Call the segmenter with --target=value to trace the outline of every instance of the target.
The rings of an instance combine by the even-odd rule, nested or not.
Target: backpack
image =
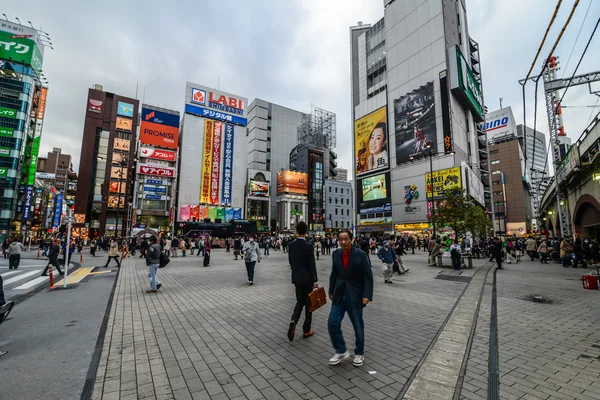
[[[161,251],[159,258],[159,268],[164,268],[170,261],[170,260],[166,253],[162,252]]]

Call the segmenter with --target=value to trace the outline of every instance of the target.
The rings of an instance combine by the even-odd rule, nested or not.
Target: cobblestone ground
[[[403,257],[412,271],[400,277],[395,276],[393,285],[384,284],[378,262],[374,264],[375,285],[373,302],[365,309],[366,339],[366,359],[363,368],[354,368],[349,362],[333,368],[326,364],[333,352],[326,326],[330,303],[313,315],[314,336],[308,339],[297,338],[292,342],[287,341],[286,332],[295,301],[286,254],[275,251],[257,267],[254,286],[247,286],[244,261],[234,261],[231,253],[216,249],[212,255],[211,266],[204,269],[198,256],[172,258],[171,264],[158,273],[164,287],[156,294],[147,294],[148,280],[144,261],[138,258],[129,258],[125,262],[118,281],[94,389],[93,399],[351,399],[396,399],[464,288],[465,283],[433,279],[441,269],[427,266],[424,253]],[[327,285],[331,257],[323,256],[317,263],[321,285]],[[343,328],[350,350],[354,341],[350,322],[345,318]],[[553,317],[553,329],[560,329],[559,318]],[[547,307],[526,303],[530,308]],[[549,356],[536,353],[537,358]]]
[[[498,271],[498,325],[501,399],[600,399],[600,292],[582,289],[581,276],[588,270],[565,268],[553,262],[547,265],[537,262],[525,261],[518,264],[505,265],[505,271]],[[489,338],[490,305],[492,286],[486,285],[460,399],[487,399],[487,382]],[[533,295],[541,295],[552,302],[544,304],[531,301]],[[492,273],[487,280],[491,284]]]

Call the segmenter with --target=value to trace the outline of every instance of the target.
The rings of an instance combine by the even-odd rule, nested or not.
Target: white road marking
[[[39,274],[44,270],[41,269],[39,270],[33,271],[25,273],[10,279],[6,280],[3,282],[6,287],[12,283],[13,283],[17,282],[26,278],[34,275]]]
[[[2,273],[0,275],[3,279],[8,276],[19,273],[18,269],[17,271],[13,271]]]

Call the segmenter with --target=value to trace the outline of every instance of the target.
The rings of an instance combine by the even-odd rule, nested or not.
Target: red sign
[[[209,92],[209,103],[215,103],[230,107],[239,109],[243,109],[243,102],[241,99],[237,99],[235,98],[222,95],[217,98],[219,99],[215,99],[213,96],[213,92]]]
[[[144,121],[141,123],[140,134],[140,143],[145,144],[175,149],[178,147],[178,142],[179,128]]]
[[[210,198],[210,204],[218,204],[219,185],[220,171],[220,158],[221,146],[222,126],[222,122],[215,122],[214,129],[212,152],[212,166],[211,175]]]
[[[88,110],[89,111],[95,113],[102,113],[102,109],[103,101],[94,99],[89,99]]]
[[[139,174],[153,175],[165,177],[174,177],[175,173],[174,169],[168,168],[161,168],[145,165],[140,165],[139,170]]]
[[[40,99],[38,108],[38,112],[37,119],[42,120],[44,116],[45,110],[46,101],[47,93],[48,88],[43,87],[41,90]]]
[[[140,154],[142,157],[162,160],[169,161],[175,161],[175,152],[163,150],[147,147],[140,147]]]
[[[199,219],[199,205],[191,205],[190,208],[190,218],[192,221],[194,217],[195,218],[197,222]]]

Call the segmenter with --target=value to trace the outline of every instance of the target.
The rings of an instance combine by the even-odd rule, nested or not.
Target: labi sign
[[[16,115],[17,111],[13,109],[8,108],[0,107],[0,117],[12,118],[16,118]]]

